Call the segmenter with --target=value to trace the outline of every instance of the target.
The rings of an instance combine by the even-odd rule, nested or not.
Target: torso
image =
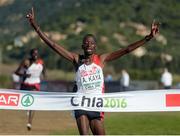
[[[31,76],[26,78],[24,81],[24,83],[31,84],[41,83],[40,82],[40,77],[43,70],[43,61],[40,59],[36,60],[38,61],[32,63],[26,70],[26,74],[30,74]]]
[[[76,71],[76,78],[77,92],[84,93],[103,93],[104,91],[104,78],[103,73],[102,66],[100,62],[100,59],[98,55],[93,55],[91,64],[85,64],[83,60],[84,60],[83,56],[80,56],[79,58],[79,62],[75,65]]]

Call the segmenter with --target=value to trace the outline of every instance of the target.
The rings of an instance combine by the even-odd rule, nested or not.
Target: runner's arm
[[[139,47],[143,45],[152,39],[159,31],[159,23],[154,21],[153,22],[151,26],[151,33],[141,40],[131,44],[127,47],[116,51],[111,53],[102,54],[101,57],[102,62],[106,62],[111,61],[117,59],[122,56],[131,52]]]
[[[32,7],[31,12],[28,13],[27,16],[26,16],[31,25],[43,41],[51,48],[60,55],[68,60],[72,62],[76,59],[77,59],[78,55],[75,53],[73,53],[67,50],[53,41],[49,38],[47,37],[45,33],[41,31],[39,26],[37,24],[35,20],[34,13],[34,11]]]

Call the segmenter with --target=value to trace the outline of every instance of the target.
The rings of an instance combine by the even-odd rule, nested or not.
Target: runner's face
[[[85,55],[91,55],[95,53],[96,46],[96,42],[93,37],[89,37],[91,36],[87,37],[86,38],[83,42],[82,48],[83,48]]]
[[[38,50],[34,50],[31,55],[31,56],[33,60],[37,60],[38,58]]]

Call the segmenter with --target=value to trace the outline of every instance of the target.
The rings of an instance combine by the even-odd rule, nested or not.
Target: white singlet
[[[32,63],[30,67],[26,70],[26,74],[30,74],[31,76],[26,78],[24,82],[25,83],[29,84],[33,84],[40,83],[40,78],[43,68],[43,64],[42,60],[38,60],[37,63]]]
[[[103,93],[104,91],[104,78],[102,68],[99,64],[99,57],[96,55],[94,55],[92,59],[93,59],[93,63],[89,65],[84,64],[84,63],[79,66],[76,72],[76,78],[77,92],[84,93]]]

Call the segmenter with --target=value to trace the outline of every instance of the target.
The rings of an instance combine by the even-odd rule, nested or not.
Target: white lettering
[[[3,96],[5,95],[1,95],[0,98],[0,102],[5,103],[3,104],[7,104],[6,101],[5,97]]]
[[[10,104],[10,102],[14,102],[14,104],[17,104],[18,102],[18,97],[16,96],[9,96],[8,99],[8,104]]]

